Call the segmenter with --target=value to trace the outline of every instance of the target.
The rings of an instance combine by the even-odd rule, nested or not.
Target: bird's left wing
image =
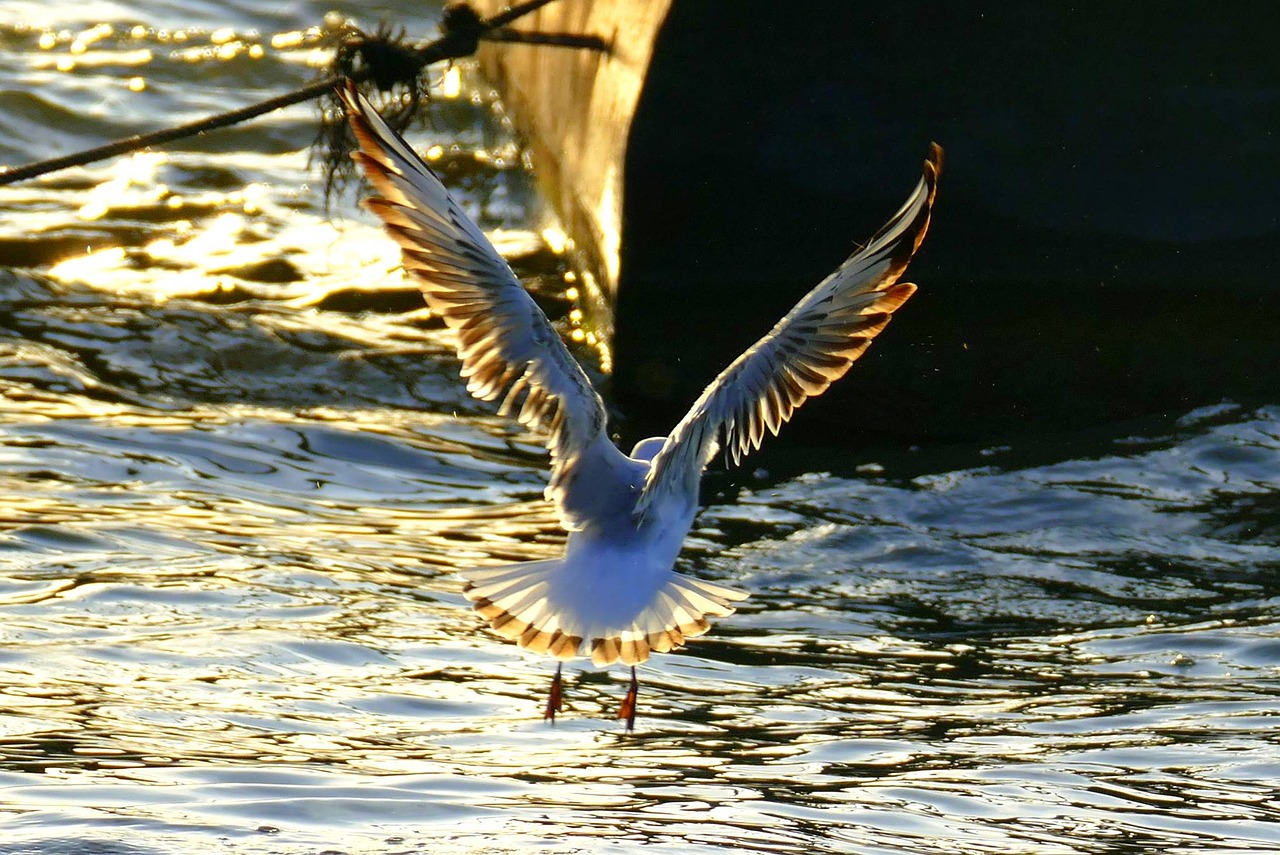
[[[912,284],[898,281],[927,232],[943,151],[932,145],[919,182],[900,210],[867,244],[810,292],[776,326],[712,381],[654,458],[635,511],[638,516],[663,496],[694,490],[703,469],[719,449],[722,437],[734,462],[760,446],[766,431],[775,434],[802,403],[821,393],[843,375],[917,288]]]
[[[401,246],[405,268],[417,279],[428,305],[457,334],[457,347],[469,393],[486,402],[502,397],[500,413],[515,415],[523,425],[546,429],[553,470],[546,494],[556,502],[566,529],[580,529],[602,496],[629,491],[632,474],[623,455],[608,440],[604,403],[553,327],[478,226],[459,207],[436,176],[397,133],[390,128],[352,84],[338,90],[361,151],[352,154],[380,196],[366,200],[365,206],[382,219],[389,233]],[[589,457],[593,479],[574,477]]]

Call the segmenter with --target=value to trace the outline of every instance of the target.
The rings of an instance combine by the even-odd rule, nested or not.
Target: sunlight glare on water
[[[310,106],[221,134],[0,190],[0,691],[0,854],[539,852],[1141,853],[1266,852],[1280,847],[1276,697],[1280,697],[1280,405],[1224,405],[1073,436],[1017,438],[992,448],[801,449],[779,439],[778,474],[712,471],[682,569],[753,593],[709,635],[643,667],[638,730],[629,736],[615,720],[624,672],[568,668],[565,715],[552,727],[539,720],[552,665],[493,638],[467,608],[453,567],[554,556],[564,537],[541,494],[547,461],[538,441],[465,395],[450,343],[397,267],[395,248],[347,198],[327,220],[305,150],[315,133]],[[159,2],[141,4],[11,5],[0,31],[0,157],[14,164],[189,119],[289,89],[312,74],[324,8]],[[510,135],[469,65],[448,76],[416,138],[566,331],[572,327],[572,281]],[[439,6],[400,5],[395,22],[426,35]]]

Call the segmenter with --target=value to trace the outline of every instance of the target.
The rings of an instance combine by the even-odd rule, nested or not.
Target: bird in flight
[[[627,456],[610,441],[604,403],[553,327],[475,222],[469,218],[422,159],[382,119],[352,83],[338,90],[360,150],[352,153],[378,195],[364,201],[401,247],[405,269],[418,281],[429,307],[454,333],[468,392],[482,401],[502,400],[499,411],[545,433],[552,463],[547,495],[568,535],[563,556],[553,559],[459,570],[467,596],[495,632],[529,650],[559,658],[543,717],[552,720],[561,708],[561,669],[564,661],[587,655],[597,667],[620,662],[631,667],[630,684],[618,715],[631,731],[636,716],[636,667],[654,652],[668,652],[710,629],[708,618],[730,615],[747,592],[678,574],[673,566],[695,517],[702,471],[723,446],[735,464],[784,424],[798,407],[843,375],[917,288],[899,280],[927,231],[942,158],[941,148],[932,144],[919,182],[898,212],[863,246],[800,300],[786,316],[715,378],[668,436],[643,439]]]

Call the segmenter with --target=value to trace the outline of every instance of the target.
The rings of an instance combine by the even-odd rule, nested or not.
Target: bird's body
[[[569,531],[563,558],[492,568],[471,568],[458,571],[469,582],[468,595],[497,632],[531,650],[567,660],[583,651],[584,641],[595,664],[606,665],[619,660],[632,665],[645,661],[652,649],[663,653],[681,645],[684,639],[707,631],[706,615],[722,616],[733,612],[729,603],[747,597],[743,592],[693,579],[673,571],[674,564],[698,509],[695,494],[682,492],[663,497],[638,521],[635,508],[651,469],[651,461],[643,456],[654,441],[645,440],[630,457],[608,455],[611,461],[584,468],[586,475],[609,466],[620,478],[591,480],[575,488],[588,494],[574,497],[599,508],[579,529]]]
[[[380,195],[365,202],[402,247],[406,268],[418,279],[429,307],[454,331],[469,392],[483,400],[502,399],[500,411],[513,413],[523,424],[546,430],[553,465],[547,491],[568,534],[564,555],[557,559],[459,570],[474,606],[496,632],[528,649],[566,660],[584,654],[601,666],[619,661],[632,666],[632,686],[624,707],[629,727],[634,717],[635,667],[654,651],[667,652],[709,629],[708,617],[729,615],[747,593],[678,574],[673,567],[697,511],[701,472],[723,445],[734,462],[760,445],[766,432],[775,434],[796,408],[843,375],[916,288],[898,280],[927,231],[942,151],[933,146],[920,183],[894,218],[709,385],[671,435],[643,440],[626,456],[608,438],[604,403],[543,314],[484,235],[451,198],[439,180],[351,86],[340,92],[361,150],[353,155]],[[559,708],[559,670],[547,715]]]

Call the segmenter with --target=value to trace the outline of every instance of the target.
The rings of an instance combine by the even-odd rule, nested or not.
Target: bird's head
[[[666,437],[652,437],[640,441],[634,447],[630,455],[631,459],[642,461],[651,461],[661,449],[666,441]]]

